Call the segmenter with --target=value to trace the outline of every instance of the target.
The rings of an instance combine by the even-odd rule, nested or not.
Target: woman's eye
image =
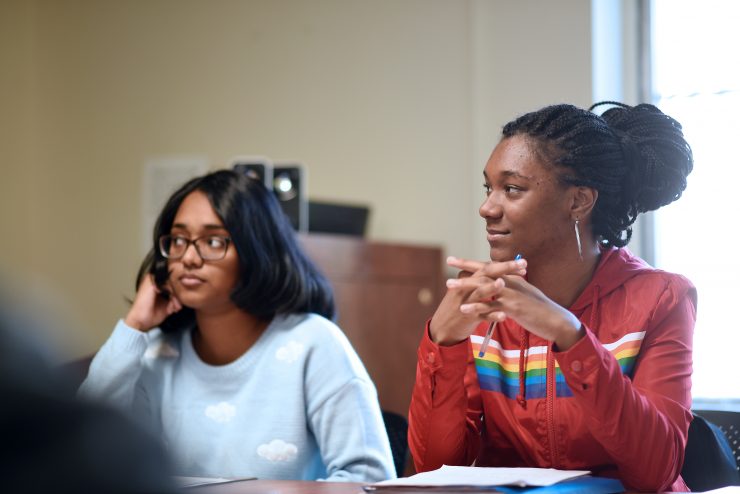
[[[224,242],[222,238],[218,237],[210,237],[208,240],[208,246],[212,248],[221,248],[224,244]]]
[[[490,195],[492,189],[490,185],[484,183],[483,186],[484,192],[486,196]]]
[[[172,245],[174,246],[181,247],[187,245],[188,242],[186,238],[181,236],[176,236],[172,238]]]
[[[514,185],[507,185],[504,187],[504,191],[508,194],[521,192],[523,190],[522,189]]]

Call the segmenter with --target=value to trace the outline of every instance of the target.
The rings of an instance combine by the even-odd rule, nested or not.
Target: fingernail
[[[461,285],[461,283],[459,280],[455,279],[448,279],[446,282],[446,286],[449,288],[457,287]]]
[[[461,313],[462,312],[467,313],[471,312],[473,308],[472,304],[464,304],[460,306]]]
[[[456,257],[452,256],[448,256],[446,260],[447,263],[455,262],[457,259]]]

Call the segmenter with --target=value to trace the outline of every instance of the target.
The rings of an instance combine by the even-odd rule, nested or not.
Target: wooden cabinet
[[[444,288],[442,250],[438,247],[380,243],[347,236],[308,234],[300,237],[304,249],[333,285],[338,311],[338,323],[347,335],[372,377],[378,390],[381,408],[407,416],[416,370],[416,352],[425,322],[433,313],[441,298]]]

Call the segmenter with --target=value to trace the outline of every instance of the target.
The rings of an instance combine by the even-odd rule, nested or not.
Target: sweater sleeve
[[[592,434],[612,457],[626,486],[636,490],[659,491],[669,490],[680,474],[691,416],[690,408],[691,402],[692,339],[696,310],[696,291],[688,282],[673,279],[659,297],[642,344],[632,379],[624,376],[615,357],[601,345],[590,329],[586,327],[586,336],[567,351],[554,353],[568,385],[588,420],[588,426]]]
[[[417,354],[417,370],[409,413],[409,445],[416,469],[420,472],[436,469],[444,465],[471,465],[479,453],[482,410],[479,387],[469,340],[450,346],[441,346],[433,343],[429,335],[428,321]]]
[[[375,387],[356,353],[342,335],[342,341],[325,341],[316,349],[316,353],[307,363],[306,376],[307,416],[318,445],[327,474],[326,480],[332,481],[372,483],[396,477],[388,436],[385,429]]]
[[[109,404],[127,413],[148,413],[148,400],[139,380],[142,370],[142,359],[148,345],[147,334],[129,327],[120,319],[111,335],[98,352],[91,363],[88,375],[79,388],[78,395],[87,399]],[[149,417],[138,417],[145,420]]]

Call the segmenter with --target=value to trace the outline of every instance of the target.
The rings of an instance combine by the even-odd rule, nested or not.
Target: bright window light
[[[735,360],[740,348],[740,319],[736,311],[740,306],[740,196],[740,156],[737,145],[740,140],[740,32],[736,25],[740,17],[740,2],[733,0],[654,0],[652,13],[653,79],[654,101],[662,110],[682,123],[686,137],[693,148],[695,163],[686,191],[680,200],[658,211],[655,217],[656,267],[685,275],[696,285],[699,297],[697,322],[694,335],[693,398],[716,400],[740,398],[740,381]]]

